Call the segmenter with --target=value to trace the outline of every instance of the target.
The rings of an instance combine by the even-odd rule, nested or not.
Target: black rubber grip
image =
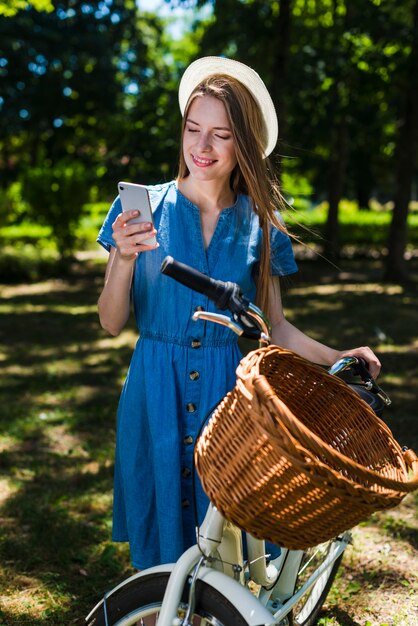
[[[225,282],[211,278],[191,267],[183,263],[176,261],[172,256],[167,256],[163,261],[160,269],[162,273],[173,278],[180,283],[196,291],[205,295],[215,302],[216,307],[222,310],[228,309],[229,300],[235,291],[236,287],[235,283]]]

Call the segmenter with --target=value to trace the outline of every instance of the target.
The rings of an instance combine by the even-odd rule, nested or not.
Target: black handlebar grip
[[[209,277],[195,269],[183,263],[176,261],[172,256],[166,256],[161,265],[160,271],[164,274],[171,277],[182,284],[208,297],[215,302],[217,308],[223,310],[228,308],[229,301],[236,288],[234,283],[220,281]]]

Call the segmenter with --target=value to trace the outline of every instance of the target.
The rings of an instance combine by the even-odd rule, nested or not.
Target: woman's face
[[[231,172],[237,163],[235,148],[233,139],[224,104],[215,97],[207,95],[200,97],[196,97],[190,107],[187,115],[183,139],[183,152],[185,161],[191,176],[201,181],[224,180],[228,185]]]

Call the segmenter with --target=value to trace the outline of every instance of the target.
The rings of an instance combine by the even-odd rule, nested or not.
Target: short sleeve
[[[112,226],[118,215],[122,212],[122,208],[120,200],[118,196],[115,200],[110,208],[102,226],[98,234],[97,241],[100,244],[109,252],[111,247],[116,247],[115,241],[113,239],[113,233]]]
[[[271,267],[272,275],[281,276],[292,274],[298,271],[298,268],[295,260],[291,242],[289,236],[276,228],[272,226],[270,243],[271,249],[270,253],[271,257]]]

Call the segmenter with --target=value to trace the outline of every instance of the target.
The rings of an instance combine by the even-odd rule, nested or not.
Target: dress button
[[[182,477],[187,478],[191,475],[191,469],[187,467],[184,467],[182,470],[181,475],[182,473]]]
[[[200,311],[204,311],[204,307],[200,305],[198,306],[196,306],[194,310],[196,312]]]
[[[193,339],[191,343],[191,347],[196,349],[201,347],[201,343],[199,339]]]
[[[190,506],[190,504],[189,500],[185,499],[183,499],[181,504],[182,504],[183,509],[184,508],[186,508]]]
[[[187,412],[192,413],[196,411],[196,405],[192,403],[188,403],[186,406],[186,408]]]
[[[189,374],[189,378],[194,381],[199,379],[200,377],[200,373],[197,371],[191,371]]]
[[[193,443],[193,437],[189,435],[185,437],[184,436],[183,442],[185,445],[189,445]]]

